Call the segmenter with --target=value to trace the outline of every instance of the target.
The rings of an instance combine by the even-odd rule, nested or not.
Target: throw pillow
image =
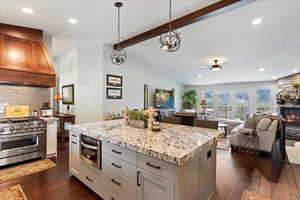
[[[262,131],[267,131],[270,126],[272,122],[272,120],[268,118],[265,118],[261,120],[260,121],[257,127],[257,130]]]

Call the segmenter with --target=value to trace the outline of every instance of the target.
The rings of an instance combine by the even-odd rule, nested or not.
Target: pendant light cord
[[[120,50],[120,7],[118,7],[118,50]]]
[[[172,16],[172,12],[171,14],[172,10],[172,0],[169,0],[169,30],[171,30],[172,25],[171,27]]]

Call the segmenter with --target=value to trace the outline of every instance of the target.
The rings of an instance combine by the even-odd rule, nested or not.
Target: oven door
[[[34,132],[23,134],[9,135],[1,136],[0,139],[0,159],[3,158],[14,156],[22,154],[40,151],[45,151],[46,143],[46,135],[44,131],[37,131],[39,132]]]

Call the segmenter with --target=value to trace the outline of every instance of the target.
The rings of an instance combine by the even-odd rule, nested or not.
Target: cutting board
[[[6,106],[6,118],[10,118],[23,117],[28,117],[29,115],[29,106],[27,105],[18,105],[16,106]]]

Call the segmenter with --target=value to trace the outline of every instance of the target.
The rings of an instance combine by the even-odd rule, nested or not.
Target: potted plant
[[[128,119],[129,125],[129,126],[137,128],[147,128],[147,121],[149,117],[148,115],[143,113],[144,112],[136,111],[129,111],[128,115],[129,121]]]
[[[197,92],[195,90],[192,90],[185,92],[183,96],[183,108],[186,109],[190,109],[196,104],[196,100]]]

